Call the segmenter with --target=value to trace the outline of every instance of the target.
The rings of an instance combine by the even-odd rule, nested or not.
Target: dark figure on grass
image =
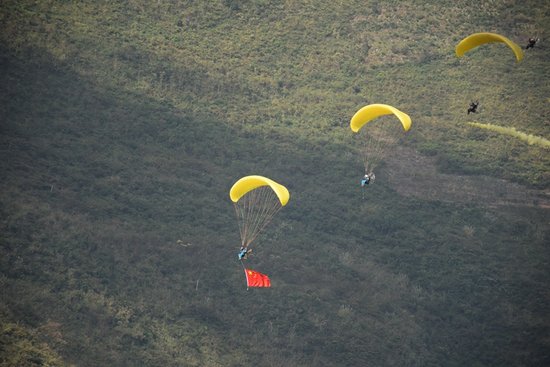
[[[479,102],[477,101],[475,102],[471,102],[469,107],[466,114],[475,113],[477,112],[477,108],[479,104]]]

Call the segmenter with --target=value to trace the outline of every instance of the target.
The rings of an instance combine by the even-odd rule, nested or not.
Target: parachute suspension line
[[[365,173],[370,173],[377,167],[387,152],[396,142],[399,136],[399,131],[393,131],[399,129],[398,125],[396,125],[394,121],[379,121],[376,125],[370,126],[365,126],[362,138],[363,143],[362,148],[362,153],[365,169]]]
[[[381,156],[382,152],[381,142],[377,139],[373,137],[367,135],[363,141],[363,145],[362,150],[363,160],[365,168],[365,175],[375,169],[379,162],[379,157]]]
[[[251,237],[255,237],[254,233],[258,225],[258,223],[261,217],[261,212],[265,209],[260,205],[261,201],[261,191],[264,191],[260,188],[246,194],[245,199],[245,204],[248,204],[246,215],[243,219],[244,237],[242,238],[243,246],[247,248],[252,241]]]
[[[270,188],[266,187],[260,189],[258,195],[258,203],[256,204],[260,210],[258,212],[252,223],[251,229],[249,243],[252,242],[263,229],[272,219],[274,216],[282,207],[277,197]]]
[[[261,187],[251,191],[244,196],[234,205],[238,221],[241,238],[241,245],[246,248],[254,240],[267,224],[271,221],[273,217],[282,207],[277,197],[269,187]]]
[[[362,148],[363,160],[365,167],[365,173],[372,172],[378,165],[383,155],[385,150],[385,146],[386,142],[380,137],[380,129],[367,129],[364,133],[363,144]]]
[[[262,230],[271,220],[275,214],[281,207],[277,198],[270,188],[264,187],[266,188],[260,188],[251,193],[249,204],[249,209],[247,218],[244,218],[243,224],[244,228],[244,238],[242,239],[245,247],[247,247],[258,235]]]
[[[240,199],[239,202],[234,204],[235,209],[237,217],[241,239],[241,246],[246,247],[247,245],[245,241],[248,236],[248,228],[246,225],[247,218],[251,216],[252,207],[250,197],[250,193]]]
[[[236,213],[239,229],[241,240],[241,246],[243,247],[245,246],[244,239],[246,235],[244,231],[245,231],[244,225],[242,224],[244,220],[244,212],[243,207],[238,205],[239,204],[234,204],[234,206]]]

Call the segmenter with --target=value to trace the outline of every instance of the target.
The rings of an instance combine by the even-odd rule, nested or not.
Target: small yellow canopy
[[[268,178],[262,176],[254,175],[250,175],[252,176],[247,176],[240,179],[233,185],[230,191],[230,197],[233,202],[237,202],[243,196],[247,193],[257,188],[264,186],[270,186],[277,196],[282,206],[284,206],[288,203],[290,196],[289,192],[286,187]]]
[[[483,33],[478,33],[472,34],[468,36],[459,42],[455,49],[457,57],[462,57],[464,54],[472,49],[484,44],[489,43],[498,42],[506,44],[507,46],[511,48],[515,55],[517,62],[521,61],[523,57],[523,53],[520,47],[515,43],[509,39],[501,35],[493,33],[481,32]]]
[[[392,106],[383,104],[372,104],[363,107],[355,113],[350,122],[350,126],[353,132],[358,132],[365,124],[374,119],[380,116],[384,115],[393,114],[399,119],[402,124],[405,131],[409,130],[412,124],[411,119],[409,116],[396,108]]]

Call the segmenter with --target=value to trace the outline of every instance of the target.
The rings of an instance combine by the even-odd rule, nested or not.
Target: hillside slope
[[[400,195],[417,197],[426,200],[484,205],[489,207],[506,206],[531,206],[550,209],[550,191],[527,187],[523,185],[499,178],[481,175],[467,175],[438,172],[436,158],[422,155],[412,149],[399,147],[395,150],[394,154],[387,158],[387,167],[384,178]]]
[[[529,366],[550,364],[549,219],[550,158],[548,151],[509,137],[469,128],[465,108],[473,98],[481,101],[478,121],[508,126],[548,138],[550,49],[546,43],[550,13],[546,1],[408,1],[343,1],[335,2],[226,0],[217,2],[173,1],[78,2],[46,1],[4,1],[0,6],[0,226],[0,318],[2,325],[0,365],[5,365],[150,366]],[[273,288],[246,290],[242,268],[236,259],[239,232],[227,191],[238,178],[250,174],[264,174],[289,187],[291,200],[256,243],[248,266],[271,276]],[[363,173],[356,138],[348,129],[349,118],[358,108],[373,101],[393,104],[413,116],[413,127],[378,169],[376,182],[363,192],[357,182]],[[506,47],[488,47],[456,60],[453,46],[466,34],[480,30],[500,31],[520,43],[535,34],[543,40],[516,66]]]

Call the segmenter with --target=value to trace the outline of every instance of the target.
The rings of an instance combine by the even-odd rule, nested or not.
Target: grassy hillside
[[[439,181],[421,181],[431,189],[400,190],[391,159],[379,168],[376,181],[363,198],[357,179],[362,173],[357,141],[348,128],[349,117],[363,104],[390,103],[412,115],[413,127],[392,159],[414,168],[411,151],[433,158],[439,172],[460,179],[469,176],[481,186],[467,189],[499,192],[498,178],[514,182],[518,190],[538,190],[544,196],[550,185],[549,151],[507,136],[472,128],[467,122],[491,123],[550,138],[548,25],[550,9],[546,2],[392,1],[275,2],[269,1],[135,1],[120,2],[4,1],[0,6],[0,154],[0,258],[1,324],[0,365],[234,366],[249,365],[282,366],[529,366],[549,364],[549,209],[535,202],[511,206],[505,200],[447,201]],[[242,268],[235,258],[240,238],[228,191],[239,177],[250,174],[264,174],[288,186],[292,199],[258,241],[249,266],[271,275],[272,289],[246,291]],[[468,33],[495,30],[522,44],[534,34],[543,40],[516,65],[509,50],[494,44],[456,60],[453,46]],[[467,116],[465,110],[473,98],[481,102],[479,115]]]

